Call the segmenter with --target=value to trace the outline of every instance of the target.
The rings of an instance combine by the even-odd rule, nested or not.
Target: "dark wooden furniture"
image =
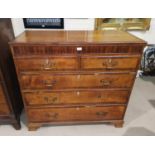
[[[21,95],[16,74],[14,65],[11,53],[8,42],[14,39],[13,28],[12,29],[11,19],[3,18],[4,19],[0,19],[0,125],[3,124],[11,124],[13,125],[15,129],[20,129],[20,115],[22,110],[23,104]]]
[[[126,110],[130,94],[132,89],[144,46],[146,45],[146,42],[128,33],[120,31],[26,31],[13,41],[10,43],[18,77],[22,93],[28,120],[28,126],[29,130],[35,130],[43,124],[77,124],[107,122],[112,123],[117,127],[122,127],[124,115]]]

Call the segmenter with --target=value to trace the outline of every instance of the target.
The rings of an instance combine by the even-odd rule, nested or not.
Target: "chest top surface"
[[[37,44],[46,44],[50,43],[55,44],[109,44],[114,43],[118,44],[127,43],[146,44],[146,42],[133,35],[130,34],[130,33],[122,31],[118,31],[111,30],[107,31],[25,31],[14,40],[10,43],[13,44],[20,44],[20,43],[24,44],[28,43]]]

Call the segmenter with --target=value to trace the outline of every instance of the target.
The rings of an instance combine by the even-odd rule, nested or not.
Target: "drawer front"
[[[10,113],[7,103],[5,96],[3,92],[2,86],[0,84],[0,115],[8,115]]]
[[[72,121],[93,121],[112,120],[117,120],[122,119],[124,113],[125,107],[123,106],[114,106],[110,107],[86,107],[68,108],[48,108],[34,109],[30,109],[28,110],[28,114],[30,122],[46,122],[53,121],[51,122]]]
[[[132,86],[135,75],[136,74],[128,74],[123,73],[119,74],[115,73],[107,74],[109,73],[101,74],[96,74],[70,75],[65,75],[67,74],[57,75],[49,74],[45,73],[47,74],[33,75],[21,75],[21,80],[22,88],[25,89],[56,89],[75,88],[128,88]]]
[[[115,103],[113,104],[122,103],[126,103],[128,98],[129,92],[124,90],[125,91],[119,90],[104,90],[100,91],[72,91],[54,92],[42,92],[24,93],[24,95],[25,101],[27,105],[65,105],[84,104],[90,104],[97,103],[104,104]]]
[[[87,69],[85,70],[94,69],[111,70],[116,70],[114,69],[121,70],[136,70],[137,67],[139,63],[140,58],[138,57],[127,57],[123,56],[125,57],[82,57],[81,59],[81,63],[82,69]]]
[[[40,45],[24,45],[20,46],[16,45],[18,46],[13,46],[13,53],[15,57],[27,56],[31,56],[33,55],[37,56],[44,55],[55,55],[70,54],[76,54],[76,48],[78,47],[74,46],[62,46],[56,45],[58,46]]]
[[[68,57],[64,58],[66,57],[60,58],[60,57],[58,58],[54,57],[56,58],[51,58],[43,59],[35,58],[27,59],[29,58],[21,59],[15,59],[15,62],[17,67],[19,71],[44,71],[61,70],[76,70],[78,69],[78,65],[77,58],[73,57]]]
[[[27,56],[38,55],[38,56],[43,55],[66,55],[70,54],[74,55],[78,53],[90,54],[90,53],[94,54],[101,53],[136,53],[141,54],[142,50],[143,50],[143,46],[139,46],[121,45],[58,45],[54,46],[48,45],[33,45],[27,44],[29,45],[14,45],[13,48],[13,53],[15,57]]]

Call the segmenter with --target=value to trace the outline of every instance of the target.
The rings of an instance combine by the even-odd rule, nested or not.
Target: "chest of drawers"
[[[28,120],[28,126],[29,130],[35,130],[39,127],[45,124],[74,124],[97,123],[105,122],[114,124],[117,127],[122,127],[125,111],[126,111],[129,98],[134,82],[143,49],[146,44],[144,41],[125,32],[119,31],[37,31],[26,31],[13,41],[10,43],[22,94]]]

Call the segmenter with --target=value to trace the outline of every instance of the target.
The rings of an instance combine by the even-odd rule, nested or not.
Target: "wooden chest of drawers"
[[[146,44],[144,41],[125,32],[119,31],[44,31],[26,31],[13,41],[10,43],[22,94],[28,119],[28,126],[29,130],[35,130],[43,124],[77,124],[107,122],[112,123],[117,127],[121,127],[123,124],[123,120],[129,98],[134,82],[143,49]]]

